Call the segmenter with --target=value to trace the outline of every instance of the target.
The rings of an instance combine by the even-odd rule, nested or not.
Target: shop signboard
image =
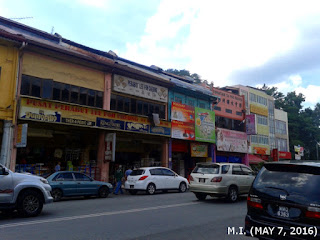
[[[260,105],[257,105],[253,103],[251,103],[250,106],[250,112],[265,116],[268,116],[268,108],[264,106]]]
[[[203,142],[208,142],[215,143],[215,114],[213,111],[206,109],[195,107],[195,140]]]
[[[219,128],[217,128],[217,150],[220,151],[234,152],[247,153],[247,134],[243,132],[241,132],[230,130]]]
[[[171,112],[172,126],[172,138],[188,140],[195,140],[195,126],[194,128],[195,116],[194,107],[183,104],[172,102]]]
[[[279,158],[282,159],[291,159],[291,152],[287,152],[279,151]]]
[[[246,115],[246,131],[247,135],[256,135],[257,133],[257,126],[256,115],[254,114],[249,114],[251,115]]]
[[[28,124],[18,124],[17,137],[16,143],[16,147],[19,148],[26,147],[27,145],[27,136],[28,128]]]
[[[110,111],[103,110],[60,103],[26,98],[21,99],[19,118],[21,119],[44,122],[57,123],[87,127],[103,128],[108,129],[143,133],[155,135],[160,135],[170,137],[171,135],[171,122],[161,120],[159,125],[152,128],[147,117],[144,117],[127,114],[118,113]]]
[[[168,89],[164,87],[157,85],[140,81],[135,79],[130,78],[118,75],[115,74],[113,78],[113,90],[119,92],[128,94],[140,97],[162,102],[168,102]]]
[[[105,137],[105,157],[104,162],[111,161],[115,162],[115,158],[116,140],[116,133],[107,133]]]
[[[208,157],[208,145],[203,143],[192,143],[190,144],[191,152],[191,157]],[[210,159],[212,160],[211,157]]]
[[[179,121],[172,120],[172,130],[171,128],[172,134],[172,138],[188,140],[195,140],[195,134],[194,125],[192,124]]]
[[[301,160],[301,157],[304,156],[304,149],[302,146],[301,148],[299,144],[298,146],[294,146],[295,154],[295,159],[297,160]]]
[[[195,120],[195,111],[194,107],[179,103],[175,102],[172,102],[171,113],[171,120],[174,120],[187,123],[191,123],[194,124]]]
[[[267,155],[268,151],[268,148],[260,147],[253,147],[254,153],[255,154]]]

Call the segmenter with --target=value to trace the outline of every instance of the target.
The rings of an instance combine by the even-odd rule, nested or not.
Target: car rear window
[[[219,172],[220,166],[218,165],[200,165],[202,164],[198,165],[194,168],[193,173],[212,174],[218,174]]]
[[[134,170],[133,170],[131,174],[130,175],[130,176],[134,176],[143,175],[145,171],[142,169],[136,169]]]
[[[320,168],[315,167],[287,164],[281,165],[274,164],[267,166],[263,167],[254,182],[253,187],[254,188],[270,195],[279,196],[279,192],[283,192],[292,198],[296,199],[297,202],[305,202],[320,203]]]

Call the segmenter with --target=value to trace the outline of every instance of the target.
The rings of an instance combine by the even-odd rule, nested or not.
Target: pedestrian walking
[[[127,178],[132,172],[132,168],[128,167],[130,168],[126,170],[125,173],[125,180],[127,180]]]
[[[115,195],[117,195],[120,190],[121,195],[122,194],[123,194],[122,186],[122,182],[124,175],[123,177],[122,167],[120,164],[115,174],[116,184],[117,182],[116,188],[114,192]]]
[[[55,167],[55,172],[57,172],[61,170],[60,164],[61,164],[60,160]]]

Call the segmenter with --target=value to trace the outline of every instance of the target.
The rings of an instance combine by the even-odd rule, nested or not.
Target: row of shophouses
[[[249,165],[266,160],[290,159],[287,113],[274,108],[274,99],[258,89],[246,86],[234,86],[217,88],[205,83],[197,84],[190,78],[170,74],[155,66],[148,67],[119,57],[111,51],[103,52],[87,47],[63,38],[57,34],[50,34],[4,18],[0,18],[0,136],[1,156],[0,161],[14,171],[30,171],[35,174],[42,175],[52,172],[57,162],[61,162],[62,169],[83,171],[100,180],[111,182],[116,165],[122,165],[126,168],[144,166],[166,166],[187,177],[197,162],[237,162]]]

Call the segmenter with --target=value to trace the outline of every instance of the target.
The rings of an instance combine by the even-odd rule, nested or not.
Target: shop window
[[[153,104],[149,104],[149,111],[150,115],[152,113],[154,113],[154,105]]]
[[[41,87],[41,79],[37,78],[33,78],[31,82],[31,96],[38,97],[40,98],[41,97],[40,93]]]
[[[69,98],[70,94],[70,85],[68,84],[64,85],[63,84],[62,93],[62,98],[61,100],[65,102],[69,102],[70,96]]]
[[[80,91],[79,103],[82,105],[87,105],[87,101],[88,89],[86,88],[82,88],[81,86]]]
[[[159,114],[160,110],[160,109],[159,105],[155,105],[154,108],[154,113],[155,113]]]
[[[130,113],[130,98],[125,98],[124,101],[124,112]]]
[[[102,108],[103,106],[103,92],[99,91],[96,91],[96,102],[95,106],[99,108]]]
[[[141,109],[143,109],[143,105],[142,101],[139,101],[138,99],[137,104],[137,114],[142,115],[143,114],[143,110]]]
[[[42,82],[42,98],[47,99],[52,99],[53,89],[53,81],[49,79],[43,79]]]
[[[23,75],[22,78],[21,85],[21,89],[20,94],[23,95],[30,95],[30,77],[28,76]]]
[[[241,116],[242,116],[242,112],[236,111],[236,115]]]
[[[160,105],[159,108],[160,108],[159,117],[163,119],[165,119],[165,106],[164,105]]]
[[[79,103],[79,87],[75,86],[71,86],[70,89],[71,95],[70,93],[71,98],[70,96],[70,102],[73,103]]]
[[[206,109],[205,104],[206,103],[200,102],[199,102],[199,107],[204,109],[205,107]]]
[[[88,91],[88,106],[95,106],[95,91],[90,89]]]
[[[123,113],[124,109],[124,97],[122,96],[117,96],[117,105],[116,110],[118,111],[122,111]]]
[[[116,95],[112,94],[111,96],[110,105],[110,109],[112,110],[116,110]]]
[[[145,102],[143,104],[143,115],[148,115],[149,113],[149,104]]]
[[[137,111],[137,106],[136,108],[137,102],[137,100],[135,99],[131,99],[131,113],[135,114]]]
[[[57,82],[53,82],[53,100],[61,100],[61,93],[62,85],[64,84]]]
[[[230,109],[225,109],[225,112],[228,113],[232,114],[232,110]]]
[[[174,99],[176,99],[174,101],[178,103],[182,103],[182,98],[177,96],[176,95]]]

